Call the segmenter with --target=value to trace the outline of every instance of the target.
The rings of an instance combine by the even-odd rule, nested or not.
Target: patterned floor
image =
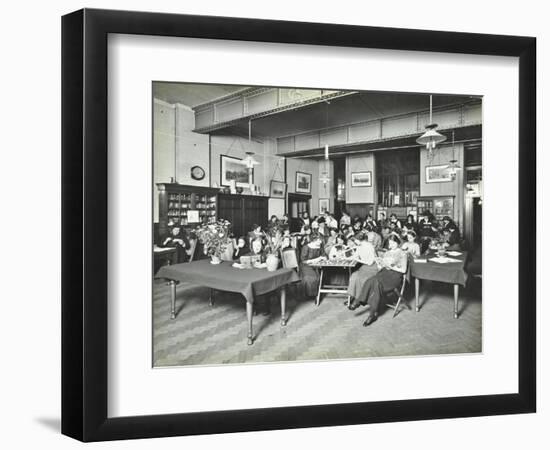
[[[288,326],[280,327],[280,306],[278,301],[272,301],[271,316],[255,315],[253,320],[255,341],[250,347],[246,343],[247,329],[244,300],[236,294],[217,293],[214,306],[209,306],[208,289],[184,284],[178,286],[176,307],[177,315],[174,320],[170,320],[170,299],[168,285],[157,280],[154,284],[153,349],[155,366],[212,365],[231,363],[252,363],[285,361],[339,359],[407,355],[424,355],[481,352],[482,305],[479,285],[461,291],[459,306],[460,318],[454,320],[452,286],[428,282],[422,283],[420,301],[422,306],[419,314],[414,311],[414,293],[409,290],[407,300],[412,309],[405,309],[392,320],[392,310],[388,310],[370,327],[361,327],[367,312],[363,307],[351,313],[343,304],[344,298],[332,295],[325,297],[318,308],[313,302],[297,300],[291,293],[287,299]]]

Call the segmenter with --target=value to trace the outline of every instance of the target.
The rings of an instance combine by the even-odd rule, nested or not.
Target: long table
[[[420,310],[419,299],[419,294],[420,280],[429,280],[452,284],[454,289],[454,317],[458,319],[458,309],[459,287],[466,285],[468,277],[465,267],[467,260],[467,252],[463,252],[459,255],[453,256],[449,255],[450,258],[460,260],[457,262],[438,263],[430,260],[438,255],[431,252],[429,254],[415,259],[411,263],[411,276],[415,278],[415,289],[416,313]]]
[[[281,325],[286,326],[286,285],[301,280],[293,269],[281,269],[271,272],[266,269],[241,269],[232,267],[232,262],[225,261],[220,264],[211,264],[209,260],[205,259],[194,262],[163,266],[154,277],[158,279],[165,279],[169,281],[171,297],[171,319],[176,317],[175,308],[176,288],[177,282],[188,282],[196,285],[205,286],[216,290],[241,293],[246,301],[246,310],[248,326],[247,342],[249,346],[253,343],[253,326],[252,322],[254,301],[256,297],[280,289],[281,315]]]

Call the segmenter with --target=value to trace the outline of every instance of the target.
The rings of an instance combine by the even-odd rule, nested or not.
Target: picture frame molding
[[[536,39],[532,37],[403,29],[269,20],[90,9],[84,9],[62,16],[62,360],[62,433],[82,441],[96,441],[343,425],[536,412],[536,76]],[[272,408],[108,418],[107,297],[108,240],[107,231],[107,40],[110,33],[283,43],[487,55],[519,57],[519,138],[518,142],[519,232],[522,238],[519,248],[518,291],[518,392],[488,395],[282,407]]]

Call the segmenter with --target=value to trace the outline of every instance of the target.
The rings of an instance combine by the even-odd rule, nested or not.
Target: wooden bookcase
[[[217,220],[218,189],[176,184],[160,183],[157,185],[159,193],[159,227],[158,231],[160,235],[165,234],[172,223],[178,223],[184,227],[194,227],[205,221],[212,222]]]

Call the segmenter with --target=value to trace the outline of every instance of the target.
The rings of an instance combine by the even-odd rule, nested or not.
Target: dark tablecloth
[[[451,258],[460,260],[460,262],[452,263],[443,263],[443,264],[430,261],[428,259],[436,257],[436,255],[431,253],[418,259],[428,260],[425,263],[420,263],[412,261],[411,268],[411,276],[421,279],[436,281],[454,284],[458,284],[465,286],[468,276],[465,267],[467,259],[467,252],[462,252],[462,254],[458,256],[448,256]]]
[[[270,273],[267,269],[241,269],[232,267],[232,262],[224,261],[216,266],[206,259],[187,263],[178,264],[161,267],[155,277],[183,282],[186,282],[219,290],[241,293],[247,301],[253,303],[255,297],[272,291],[290,283],[300,281],[300,278],[294,270],[282,268]]]

